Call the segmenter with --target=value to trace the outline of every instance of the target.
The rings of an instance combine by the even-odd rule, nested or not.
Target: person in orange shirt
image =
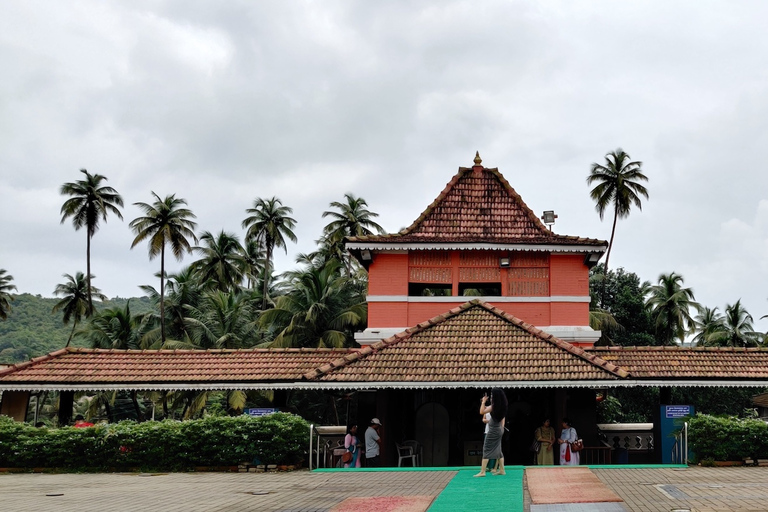
[[[80,428],[93,427],[94,425],[93,423],[85,421],[83,415],[78,414],[75,418],[75,424],[72,426],[75,428]]]

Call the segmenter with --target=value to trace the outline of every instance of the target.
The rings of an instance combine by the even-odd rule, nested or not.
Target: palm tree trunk
[[[272,246],[271,241],[267,240],[265,246],[266,244],[266,257],[263,280],[263,290],[262,311],[267,309],[268,294],[269,284],[269,278],[271,266],[272,252]]]
[[[137,421],[141,422],[142,420],[143,422],[143,416],[140,409],[138,402],[137,395],[137,390],[136,392],[135,390],[131,392],[131,397],[137,417]]]
[[[605,261],[603,278],[602,291],[600,299],[601,302],[600,307],[603,308],[605,307],[605,298],[608,275],[608,265],[611,251],[615,234],[616,224],[617,226],[618,213],[617,209],[615,209],[611,235],[608,249],[606,253],[606,261]]]
[[[160,299],[160,310],[161,332],[161,346],[164,346],[166,338],[165,337],[165,325],[164,302],[164,251],[165,243],[161,250],[161,276]]]
[[[74,332],[77,324],[77,320],[75,319],[73,322],[73,327],[70,334],[67,342],[64,348],[69,347],[69,346],[73,337]]]
[[[610,256],[611,251],[613,246],[613,242],[615,234],[616,224],[617,226],[618,213],[619,212],[615,211],[614,219],[612,227],[611,237],[609,243],[609,247],[606,254],[606,258],[604,271],[606,276],[608,271],[608,264]]]
[[[91,250],[91,239],[92,235],[89,227],[87,237],[87,283],[88,305],[88,317],[92,316],[93,312],[92,296],[91,289],[91,260],[90,256]]]

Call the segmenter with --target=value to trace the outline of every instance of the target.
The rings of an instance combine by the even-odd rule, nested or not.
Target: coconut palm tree
[[[93,305],[91,295],[91,239],[98,229],[100,219],[106,222],[108,212],[113,213],[122,220],[122,215],[118,207],[123,207],[123,198],[111,187],[101,185],[107,178],[99,174],[92,175],[85,169],[80,169],[86,179],[63,184],[60,190],[61,195],[72,196],[64,202],[60,210],[62,225],[70,216],[76,231],[85,226],[87,234],[87,281],[88,309],[86,316],[93,314]]]
[[[711,344],[712,339],[720,336],[724,328],[723,321],[723,316],[719,313],[717,308],[702,307],[694,319],[694,330],[697,334],[692,338],[692,343],[698,346],[705,346]]]
[[[130,310],[130,299],[124,308],[117,307],[106,309],[92,316],[89,322],[83,327],[78,335],[87,341],[92,348],[111,349],[139,349],[143,348],[140,343],[140,319],[136,316],[132,316]]]
[[[155,200],[154,204],[140,203],[133,203],[144,212],[144,216],[136,218],[129,224],[136,236],[132,242],[131,249],[145,240],[149,240],[149,259],[153,259],[159,254],[161,259],[160,278],[160,312],[161,342],[165,344],[165,313],[164,309],[165,265],[165,246],[169,245],[173,254],[179,262],[185,252],[191,252],[190,238],[197,244],[198,240],[194,232],[197,223],[189,219],[196,218],[190,209],[182,207],[187,204],[186,200],[169,195],[162,199],[152,191]]]
[[[256,344],[256,323],[252,317],[246,295],[238,292],[227,293],[219,290],[209,292],[203,297],[198,307],[192,306],[187,306],[188,314],[185,323],[190,334],[190,339],[196,348],[209,349],[228,349],[249,348]]]
[[[274,247],[281,247],[285,249],[287,255],[286,238],[296,243],[297,238],[293,231],[296,225],[296,220],[288,216],[293,212],[292,208],[283,205],[277,197],[267,199],[257,198],[254,202],[253,208],[246,209],[246,213],[252,214],[242,221],[242,227],[247,228],[246,241],[254,240],[258,241],[265,252],[265,259],[262,285],[263,289],[262,309],[266,311],[268,304],[269,283],[272,269],[272,259]]]
[[[5,269],[0,269],[0,319],[5,320],[10,312],[11,308],[10,303],[14,300],[14,296],[10,292],[17,289],[15,285],[11,284],[13,276],[9,275]]]
[[[345,237],[372,235],[375,229],[380,235],[386,231],[372,219],[379,214],[369,211],[367,202],[361,197],[356,197],[350,193],[344,194],[345,202],[335,201],[330,203],[330,207],[336,209],[323,212],[322,217],[331,217],[331,222],[325,226],[323,239],[321,239],[321,247],[326,246],[325,250],[332,255],[337,255],[346,266],[348,277],[352,274],[350,261],[344,250],[344,241]]]
[[[74,277],[68,274],[63,274],[67,281],[57,285],[54,291],[54,295],[62,297],[60,301],[55,304],[52,310],[54,312],[63,311],[63,322],[66,326],[73,319],[73,327],[65,347],[69,347],[78,323],[84,317],[89,316],[89,312],[91,307],[89,301],[94,296],[101,300],[107,300],[106,296],[102,294],[98,288],[91,286],[89,290],[88,282],[82,272],[77,272]]]
[[[695,301],[694,294],[692,288],[683,288],[684,278],[673,272],[667,275],[661,274],[658,280],[658,284],[650,286],[648,290],[649,295],[646,301],[646,305],[651,311],[651,315],[654,323],[657,340],[663,345],[673,345],[676,339],[682,342],[687,334],[694,325],[694,320],[691,315],[691,311],[697,311],[700,307]]]
[[[281,347],[341,347],[349,344],[352,331],[366,323],[367,309],[364,294],[351,279],[339,275],[339,262],[332,261],[321,268],[310,267],[306,269],[287,273],[292,289],[285,295],[276,298],[274,308],[262,313],[259,320],[261,326],[266,329],[271,329],[276,335],[270,346]]]
[[[605,269],[607,273],[609,259],[613,244],[617,220],[628,217],[633,204],[642,211],[642,203],[640,195],[648,199],[648,193],[645,187],[638,182],[649,180],[641,171],[642,161],[631,161],[630,156],[620,148],[605,156],[605,165],[593,163],[587,180],[588,184],[598,183],[590,192],[590,196],[596,202],[596,209],[602,221],[608,208],[613,210],[614,217],[610,240],[605,262]]]
[[[708,345],[737,347],[758,346],[760,343],[760,333],[754,331],[753,322],[753,318],[749,312],[745,309],[739,300],[731,305],[726,305],[725,312],[722,318],[722,325],[721,329],[713,333],[708,340]]]
[[[241,255],[244,263],[244,274],[247,281],[247,288],[251,289],[255,288],[260,277],[264,275],[264,254],[262,250],[261,245],[257,240],[251,239],[245,241]]]
[[[234,291],[242,284],[245,272],[245,260],[243,256],[244,251],[236,235],[229,233],[222,231],[216,236],[206,230],[200,237],[200,241],[206,246],[197,246],[192,249],[203,257],[191,264],[191,268],[204,286],[209,283],[219,290],[225,292]]]

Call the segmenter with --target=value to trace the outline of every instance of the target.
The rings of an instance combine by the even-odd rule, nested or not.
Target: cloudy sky
[[[469,166],[478,149],[487,167],[498,167],[535,213],[554,208],[559,217],[553,230],[563,234],[609,239],[611,220],[599,221],[585,181],[590,165],[618,146],[643,163],[651,199],[619,224],[610,266],[621,266],[650,281],[672,270],[682,275],[701,303],[721,309],[741,298],[756,320],[768,311],[768,183],[764,154],[768,143],[768,5],[764,2],[587,2],[449,1],[115,2],[93,1],[49,2],[0,0],[0,266],[13,276],[19,291],[50,296],[63,273],[85,272],[85,233],[60,222],[60,184],[81,179],[80,168],[105,175],[125,200],[124,221],[111,216],[93,239],[92,268],[96,284],[109,296],[140,296],[139,284],[155,284],[159,261],[148,259],[146,245],[130,249],[133,236],[127,224],[141,213],[132,203],[152,201],[151,192],[184,198],[197,216],[198,232],[226,230],[242,236],[241,222],[255,198],[277,196],[295,212],[299,242],[277,258],[278,272],[292,268],[296,253],[311,251],[326,221],[320,214],[347,192],[364,197],[391,233],[412,223],[461,166]],[[189,258],[168,264],[171,272],[193,260]]]

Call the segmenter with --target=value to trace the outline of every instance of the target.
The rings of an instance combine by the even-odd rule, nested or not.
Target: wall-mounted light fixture
[[[507,268],[510,267],[510,257],[508,256],[503,256],[499,258],[499,266],[503,268]]]
[[[364,261],[372,261],[372,256],[370,250],[364,249],[365,250],[361,250],[361,259]]]

